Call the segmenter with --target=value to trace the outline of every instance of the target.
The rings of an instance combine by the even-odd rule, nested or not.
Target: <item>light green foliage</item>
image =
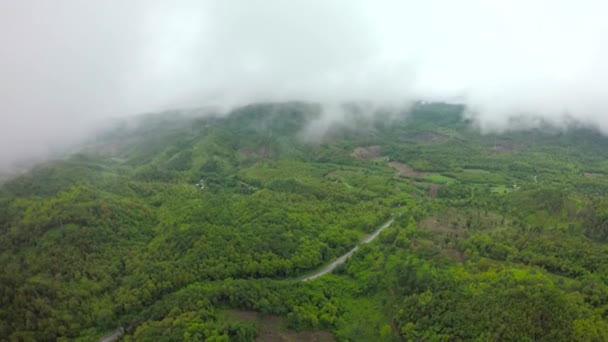
[[[424,181],[437,184],[449,184],[455,181],[453,180],[455,179],[446,176],[440,175],[430,175],[428,176],[423,178]]]
[[[336,127],[318,144],[300,139],[308,122],[319,116],[319,106],[301,103],[247,105],[224,118],[191,118],[173,112],[143,116],[136,128],[121,127],[67,160],[47,163],[2,185],[0,199],[0,337],[17,340],[95,339],[121,326],[127,331],[124,340],[251,341],[258,337],[260,326],[222,314],[224,309],[244,309],[283,317],[291,330],[329,330],[340,340],[411,341],[460,340],[497,341],[507,340],[606,341],[608,300],[608,210],[608,143],[605,137],[581,128],[563,132],[548,128],[483,136],[461,117],[462,107],[443,104],[418,104],[395,120],[381,112],[373,120],[349,106],[349,127]],[[365,244],[333,273],[305,283],[296,280],[345,253],[392,216],[396,221],[370,244]],[[376,155],[359,159],[350,155],[357,147],[380,146]],[[411,167],[411,175],[398,176],[387,162],[396,160]]]

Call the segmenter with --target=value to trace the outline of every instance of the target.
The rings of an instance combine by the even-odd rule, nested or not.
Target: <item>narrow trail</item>
[[[390,226],[394,221],[394,219],[391,219],[388,221],[367,237],[358,245],[353,248],[349,251],[338,258],[330,264],[314,273],[305,277],[299,280],[303,281],[307,281],[315,279],[331,272],[338,266],[342,264],[349,258],[359,249],[362,244],[366,244],[372,241],[377,238],[382,231]]]

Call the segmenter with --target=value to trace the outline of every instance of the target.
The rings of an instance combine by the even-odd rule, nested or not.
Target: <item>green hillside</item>
[[[293,102],[244,106],[225,116],[195,116],[177,112],[144,115],[97,138],[72,157],[39,165],[31,171],[3,184],[0,191],[0,340],[19,341],[96,340],[122,326],[125,341],[247,341],[281,335],[297,339],[321,338],[360,341],[506,341],[607,341],[608,331],[608,138],[583,126],[562,130],[547,125],[539,128],[484,135],[463,114],[463,107],[441,103],[419,104],[401,112],[365,115],[364,106],[346,106],[348,124],[335,124],[320,141],[310,141],[307,126],[322,116],[319,105]],[[331,273],[305,283],[298,280],[340,257],[392,217],[396,221],[369,244],[362,244],[351,258]]]

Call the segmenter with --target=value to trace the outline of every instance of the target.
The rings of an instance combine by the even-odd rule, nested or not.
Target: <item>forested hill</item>
[[[562,130],[551,126],[483,135],[464,116],[462,106],[438,103],[418,104],[401,112],[379,110],[371,116],[363,105],[344,106],[345,118],[323,133],[321,106],[297,102],[249,105],[226,116],[200,116],[179,112],[144,115],[104,134],[67,159],[47,162],[0,186],[0,340],[20,341],[95,340],[121,326],[125,329],[124,341],[216,341],[282,338],[368,341],[419,340],[487,340],[608,341],[608,139],[595,131],[577,126]],[[396,221],[373,242],[361,246],[349,260],[332,273],[308,282],[296,281],[347,252],[392,216]]]

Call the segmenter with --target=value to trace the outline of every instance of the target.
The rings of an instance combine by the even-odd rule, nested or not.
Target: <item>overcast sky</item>
[[[205,1],[115,0],[93,1],[71,0],[5,0],[0,2],[0,164],[7,164],[23,156],[42,156],[58,144],[87,137],[98,120],[166,109],[218,104],[228,106],[257,101],[308,100],[332,103],[359,99],[395,105],[411,99],[457,99],[467,103],[483,128],[504,128],[510,115],[540,115],[559,124],[566,117],[576,118],[608,132],[608,26],[608,7],[603,1],[515,0],[336,1],[326,0],[227,0]]]

